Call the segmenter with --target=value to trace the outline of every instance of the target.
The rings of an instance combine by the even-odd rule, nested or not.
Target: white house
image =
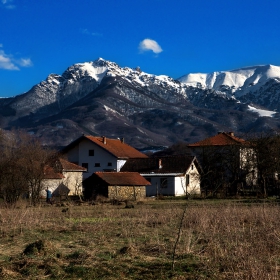
[[[177,196],[187,195],[200,194],[200,167],[195,157],[182,155],[183,156],[169,156],[158,158],[159,157],[154,157],[138,159],[129,159],[122,168],[121,171],[132,172],[139,172],[145,179],[152,184],[146,188],[146,196],[156,196],[160,195]]]
[[[112,139],[104,137],[100,137],[88,136],[84,135],[79,138],[71,143],[62,150],[62,152],[67,158],[71,162],[86,168],[87,171],[83,173],[83,179],[85,179],[92,175],[94,172],[101,171],[114,171],[119,172],[121,168],[129,158],[147,158],[147,156],[137,150],[124,142],[124,139]]]
[[[46,195],[45,189],[47,188],[53,193],[59,194],[60,190],[67,193],[67,195],[82,195],[82,189],[83,173],[87,170],[82,167],[67,161],[67,160],[60,158],[49,165],[44,167],[44,178],[42,182],[43,186],[42,191],[42,196],[45,197]]]

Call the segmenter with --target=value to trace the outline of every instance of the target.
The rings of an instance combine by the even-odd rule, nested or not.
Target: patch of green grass
[[[101,218],[99,217],[95,218],[97,217],[88,217],[74,218],[70,217],[72,218],[67,218],[68,221],[74,223],[74,224],[81,223],[97,223],[104,222],[112,220],[112,218],[106,217]]]

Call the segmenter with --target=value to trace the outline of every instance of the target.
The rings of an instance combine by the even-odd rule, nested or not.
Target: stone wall
[[[146,198],[146,187],[144,186],[108,186],[108,198],[110,199],[114,199],[122,201],[123,200],[141,200]]]

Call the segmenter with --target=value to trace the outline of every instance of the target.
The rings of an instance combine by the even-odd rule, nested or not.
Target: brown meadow
[[[38,207],[29,207],[23,202],[13,209],[0,208],[0,271],[1,279],[164,279],[279,279],[280,253],[280,207],[276,201],[268,200],[253,201],[241,200],[182,200],[166,199],[153,201],[148,200],[141,204],[135,204],[134,208],[126,209],[124,204],[114,205],[107,203],[92,205],[85,203],[78,205],[69,203],[63,206],[45,205]]]

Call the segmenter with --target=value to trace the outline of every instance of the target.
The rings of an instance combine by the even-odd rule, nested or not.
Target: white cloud
[[[28,67],[32,66],[32,62],[31,59],[27,58],[23,58],[15,59],[12,55],[8,55],[2,50],[0,50],[0,69],[11,70],[20,70],[20,67]],[[4,45],[0,45],[1,47]]]
[[[150,50],[157,54],[162,52],[163,51],[161,47],[155,40],[149,39],[147,38],[140,42],[139,46],[139,50],[142,52],[146,51],[150,51]]]
[[[22,58],[18,60],[17,59],[17,64],[18,64],[23,67],[29,67],[33,65],[31,59],[27,58]]]
[[[13,2],[13,0],[1,0],[1,1],[5,8],[10,9],[14,9],[16,6],[12,4],[9,4]]]
[[[8,57],[4,52],[5,51],[0,51],[0,69],[13,70],[19,70],[19,68],[12,62],[11,58]]]
[[[102,36],[102,34],[95,32],[91,32],[87,29],[80,29],[80,32],[87,35],[96,36]]]

